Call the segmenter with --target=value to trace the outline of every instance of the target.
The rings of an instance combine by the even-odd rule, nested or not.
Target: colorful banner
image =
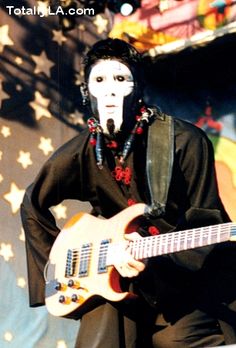
[[[236,0],[161,0],[157,1],[151,0],[143,0],[141,8],[128,17],[124,17],[118,13],[115,17],[114,24],[110,37],[117,37],[125,39],[132,43],[139,49],[143,51],[149,51],[150,55],[154,56],[158,54],[173,52],[184,48],[202,43],[206,43],[219,36],[229,33],[236,32]]]

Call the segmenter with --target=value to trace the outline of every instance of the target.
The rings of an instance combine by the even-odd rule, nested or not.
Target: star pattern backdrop
[[[79,90],[79,85],[83,79],[81,66],[84,53],[96,40],[106,37],[112,20],[109,14],[102,14],[92,17],[85,17],[77,18],[75,28],[69,31],[62,31],[56,16],[50,16],[42,18],[38,16],[10,16],[5,9],[8,4],[17,7],[47,6],[45,1],[4,1],[4,5],[0,4],[0,204],[1,208],[0,221],[0,275],[2,285],[0,291],[0,348],[16,348],[20,347],[29,348],[73,348],[80,322],[67,319],[55,318],[48,314],[45,307],[29,308],[28,299],[27,276],[25,252],[25,239],[20,218],[19,209],[26,188],[33,180],[43,163],[58,147],[78,133],[85,125]],[[89,204],[77,203],[68,201],[52,208],[59,226],[63,226],[68,218],[80,210],[90,210]]]
[[[58,24],[58,18],[51,16],[43,18],[36,16],[9,16],[6,10],[6,5],[31,7],[35,5],[45,7],[47,2],[27,0],[6,1],[0,7],[0,205],[1,209],[0,220],[0,275],[1,279],[0,298],[0,348],[73,348],[80,322],[50,316],[44,307],[29,309],[24,238],[19,212],[20,206],[26,187],[31,183],[44,162],[59,146],[79,132],[85,127],[85,117],[80,98],[79,85],[83,81],[82,58],[88,47],[98,40],[107,37],[113,24],[113,19],[110,13],[99,14],[94,17],[79,17],[73,30],[63,32]],[[175,58],[167,63],[176,69],[172,74],[167,66],[162,67],[162,61],[150,69],[153,79],[147,94],[147,100],[159,104],[165,112],[187,119],[210,132],[215,146],[218,163],[224,170],[225,175],[222,187],[226,187],[225,183],[228,179],[227,194],[231,199],[229,206],[235,207],[236,171],[234,158],[236,151],[235,103],[230,103],[230,107],[222,107],[220,113],[218,106],[212,105],[212,113],[207,112],[203,106],[208,94],[200,92],[209,76],[205,73],[202,83],[195,86],[195,92],[191,94],[188,84],[183,92],[174,88],[172,75],[179,81],[183,82],[183,76],[178,72],[185,63]],[[81,210],[89,211],[90,205],[79,202],[65,201],[52,209],[59,226],[63,226],[69,217]],[[230,95],[235,96],[235,88],[230,88]]]

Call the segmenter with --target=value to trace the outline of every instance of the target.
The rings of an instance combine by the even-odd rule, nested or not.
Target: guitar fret
[[[203,244],[203,234],[204,232],[202,227],[200,230],[199,246],[202,246]]]
[[[170,252],[174,252],[174,234],[172,234],[171,237]]]
[[[181,246],[180,244],[181,250],[186,250],[188,243],[188,241],[189,235],[185,233],[181,232]],[[192,240],[191,241],[192,243]]]
[[[153,241],[153,256],[159,255],[158,254],[158,244],[159,238],[158,240],[159,236],[155,237],[157,238],[152,238],[151,236],[151,238]]]
[[[149,237],[147,242],[148,246],[148,257],[152,257],[153,255],[153,245],[151,237],[150,239]]]
[[[211,235],[212,229],[211,231],[212,227],[210,225],[209,227],[208,234],[208,238],[207,243],[210,244],[211,244]]]
[[[137,239],[131,244],[132,250],[131,248],[132,252],[131,253],[134,258],[136,259],[140,259],[144,258],[144,254],[145,254],[144,248],[140,248],[140,241],[141,240]]]
[[[177,247],[177,251],[180,251],[181,241],[181,233],[178,234]]]
[[[163,234],[161,234],[160,237],[158,248],[158,255],[162,255],[162,246]]]
[[[148,257],[148,250],[147,239],[145,239],[143,245],[143,249],[144,253],[143,251],[143,256],[144,258]]]
[[[167,248],[166,241],[166,234],[163,234],[162,243],[162,248],[163,246],[162,250],[162,254],[166,254],[167,253],[166,246]]]
[[[148,248],[147,250],[146,238],[143,242],[141,239],[138,239],[138,255],[137,259],[146,258],[147,256]]]
[[[194,248],[195,246],[195,230],[193,230],[192,233],[192,237],[191,248]]]
[[[218,243],[221,242],[221,235],[220,231],[221,233],[220,225],[218,225],[217,228],[217,241]]]

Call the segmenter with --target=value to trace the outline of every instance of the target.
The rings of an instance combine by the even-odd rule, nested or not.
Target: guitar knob
[[[71,297],[72,302],[78,302],[78,296],[75,294],[74,293]]]
[[[66,300],[64,295],[60,295],[59,298],[59,303],[65,303]]]
[[[80,287],[80,283],[77,281],[72,280],[74,279],[69,279],[68,284],[69,287],[78,289]]]
[[[56,290],[60,291],[62,286],[63,285],[59,282],[57,282],[55,286],[55,290]]]
[[[66,284],[58,282],[57,282],[55,286],[55,289],[58,291],[65,291],[67,287]]]
[[[70,304],[71,300],[69,297],[62,295],[60,295],[59,298],[59,303],[64,304]]]

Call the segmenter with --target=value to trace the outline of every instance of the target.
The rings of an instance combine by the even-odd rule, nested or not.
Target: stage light
[[[128,0],[124,2],[125,1],[115,0],[108,0],[107,2],[107,6],[109,10],[115,13],[120,13],[124,16],[128,16],[135,12],[137,9],[141,7],[141,1],[139,0]]]
[[[125,3],[121,5],[120,12],[123,16],[128,16],[133,13],[133,6],[129,3]]]

